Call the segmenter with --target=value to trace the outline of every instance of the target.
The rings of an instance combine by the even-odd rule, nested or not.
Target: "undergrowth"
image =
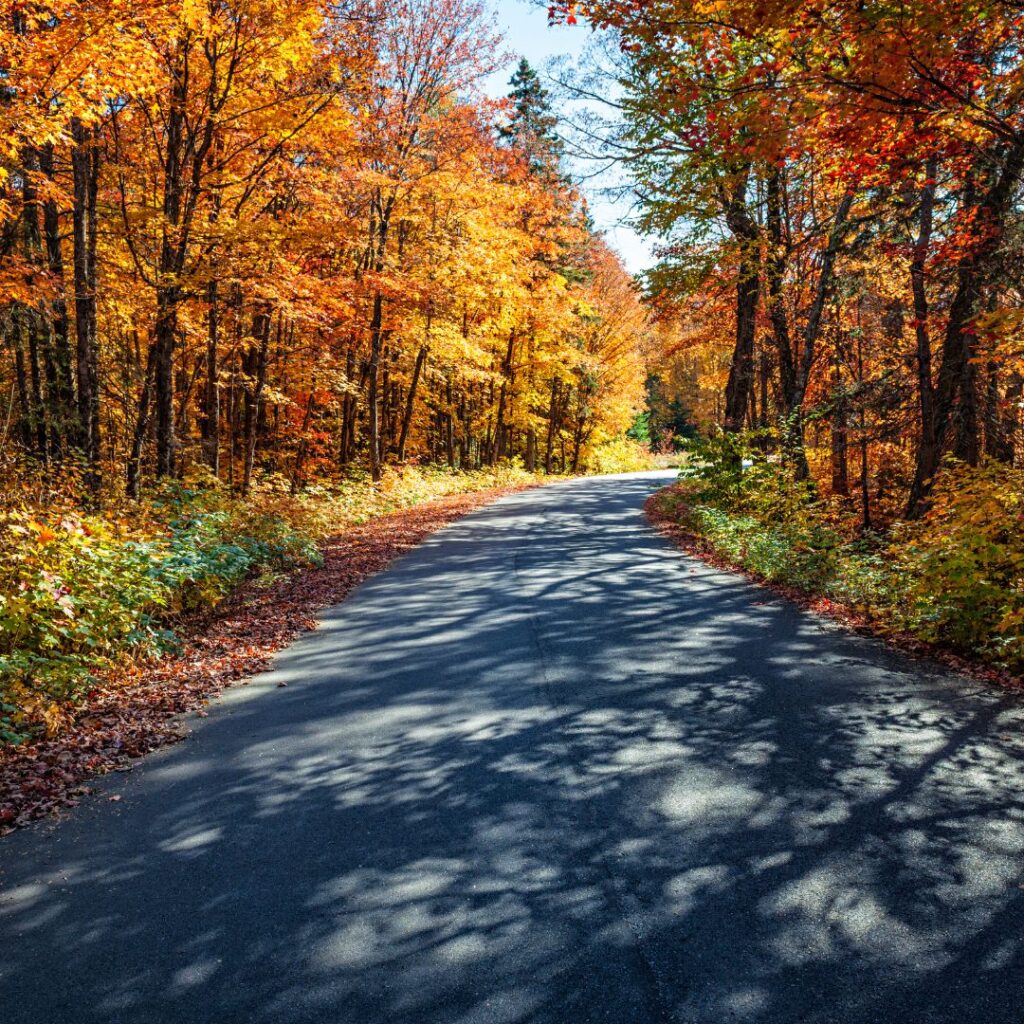
[[[991,461],[975,467],[950,462],[936,482],[928,512],[916,521],[895,521],[884,533],[864,532],[842,501],[820,498],[808,484],[796,480],[787,465],[763,456],[758,436],[721,436],[693,444],[679,486],[662,496],[662,509],[717,557],[762,579],[845,605],[872,622],[882,632],[902,633],[981,658],[1019,673],[1024,667],[1024,472]]]
[[[125,658],[156,657],[176,647],[175,627],[183,615],[214,607],[245,580],[259,574],[269,577],[320,561],[319,545],[326,537],[373,518],[447,496],[529,483],[536,478],[513,466],[469,473],[408,466],[390,471],[376,487],[362,477],[293,494],[283,480],[268,478],[246,499],[234,497],[203,474],[151,490],[140,503],[109,500],[95,512],[82,511],[81,495],[50,495],[46,502],[25,494],[10,497],[0,512],[0,743],[16,743],[40,732],[59,733],[97,677]]]

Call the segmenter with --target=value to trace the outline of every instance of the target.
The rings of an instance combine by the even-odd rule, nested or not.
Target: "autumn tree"
[[[1021,26],[1012,7],[977,3],[764,3],[748,0],[639,3],[613,2],[554,6],[554,17],[584,17],[618,32],[626,75],[628,139],[649,226],[669,236],[667,264],[652,282],[657,292],[702,288],[724,267],[736,274],[737,300],[723,423],[735,430],[746,412],[740,393],[750,393],[760,321],[773,338],[777,391],[772,406],[799,464],[804,421],[825,397],[819,381],[829,366],[820,343],[826,337],[835,356],[835,309],[850,310],[843,292],[856,282],[862,327],[878,338],[879,365],[867,364],[859,394],[882,393],[899,377],[903,404],[890,420],[916,408],[911,430],[913,471],[906,485],[908,510],[919,513],[946,452],[977,463],[987,444],[1016,372],[1001,385],[998,344],[985,338],[1012,321],[998,273],[1017,218],[1015,205],[1023,162],[1019,110]],[[701,226],[711,214],[730,231],[732,254]],[[713,276],[673,271],[679,257]],[[899,295],[890,286],[893,272],[905,274]],[[887,351],[904,369],[892,368]]]
[[[242,495],[272,477],[297,490],[318,477],[368,471],[379,480],[388,463],[431,460],[466,469],[517,459],[565,471],[585,463],[590,451],[622,423],[631,388],[609,383],[636,379],[636,368],[619,366],[620,350],[591,342],[598,304],[588,285],[599,264],[607,281],[614,258],[588,230],[584,208],[561,164],[557,122],[537,76],[524,64],[508,105],[485,99],[479,83],[500,61],[484,8],[470,0],[349,1],[325,6],[307,1],[156,4],[65,0],[44,10],[12,6],[0,42],[5,79],[3,176],[0,184],[1,374],[11,393],[10,462],[59,482],[82,466],[97,501],[121,489],[139,497],[151,481],[204,472]],[[623,309],[602,307],[602,318],[631,317],[644,330],[632,290],[615,286]],[[642,343],[623,349],[642,362]]]

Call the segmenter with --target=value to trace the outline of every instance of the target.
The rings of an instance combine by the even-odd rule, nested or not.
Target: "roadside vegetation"
[[[913,520],[895,519],[879,529],[865,529],[860,511],[847,499],[821,494],[812,481],[798,479],[791,464],[764,454],[769,437],[763,433],[722,435],[692,444],[679,483],[657,496],[655,518],[678,525],[702,551],[757,578],[809,596],[826,598],[884,634],[910,636],[924,642],[978,658],[1019,673],[1024,667],[1024,473],[989,460],[974,467],[951,461],[934,486],[932,503],[922,516]]]
[[[217,485],[206,472],[153,487],[141,500],[106,506],[101,512],[84,511],[75,493],[51,496],[45,506],[22,502],[6,510],[0,523],[0,743],[17,743],[43,732],[53,736],[72,720],[99,676],[108,679],[127,663],[173,655],[179,647],[177,627],[216,607],[244,582],[268,585],[287,573],[321,564],[323,543],[358,524],[455,495],[525,486],[542,478],[513,466],[458,472],[439,467],[389,469],[377,485],[361,479],[325,483],[293,495],[284,481],[265,480],[244,499]]]
[[[773,581],[853,607],[880,628],[979,655],[1020,672],[1024,662],[1024,158],[1024,22],[1016,5],[974,0],[835,0],[794,4],[767,0],[592,0],[552,4],[553,18],[613,32],[611,56],[596,51],[585,73],[567,81],[589,96],[615,94],[615,107],[581,125],[582,144],[627,168],[635,181],[639,223],[658,238],[658,262],[645,276],[658,327],[661,422],[677,421],[665,400],[676,402],[700,436],[687,478],[671,499],[686,527],[725,560]]]
[[[346,1],[238,0],[211,5],[62,0],[44,7],[15,5],[0,27],[0,133],[0,490],[0,746],[55,736],[73,722],[100,681],[176,651],[183,626],[222,604],[241,586],[317,565],[326,542],[359,523],[445,498],[590,471],[609,472],[648,464],[645,446],[624,436],[642,406],[654,331],[637,285],[597,230],[565,165],[558,121],[538,73],[526,62],[508,63],[486,8],[472,0]],[[506,100],[488,97],[489,77],[504,68],[510,82]]]

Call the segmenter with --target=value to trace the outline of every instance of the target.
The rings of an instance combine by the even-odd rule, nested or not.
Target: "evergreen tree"
[[[559,117],[553,112],[549,93],[543,86],[539,76],[526,59],[522,57],[510,81],[512,109],[507,125],[500,129],[500,136],[509,146],[525,158],[530,177],[541,184],[554,197],[561,216],[576,229],[574,241],[558,241],[559,256],[541,260],[573,284],[588,281],[587,252],[594,229],[585,201],[579,196],[563,166],[564,144],[558,133]]]
[[[501,129],[501,135],[512,147],[525,154],[529,162],[530,173],[542,179],[563,182],[565,178],[561,165],[564,147],[557,133],[558,117],[552,112],[549,93],[543,86],[537,73],[526,59],[522,58],[510,82],[512,89],[509,96],[513,103],[513,110],[508,124]]]

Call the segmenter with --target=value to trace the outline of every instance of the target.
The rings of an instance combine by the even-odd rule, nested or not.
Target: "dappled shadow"
[[[841,632],[733,577],[682,557],[644,525],[639,507],[657,480],[628,477],[575,482],[512,497],[451,527],[356,594],[279,659],[275,671],[228,696],[191,740],[120,780],[68,822],[15,835],[0,848],[0,992],[11,1023],[218,1021],[436,1024],[689,1021],[1020,1021],[1024,982],[1024,718],[1012,699]]]

